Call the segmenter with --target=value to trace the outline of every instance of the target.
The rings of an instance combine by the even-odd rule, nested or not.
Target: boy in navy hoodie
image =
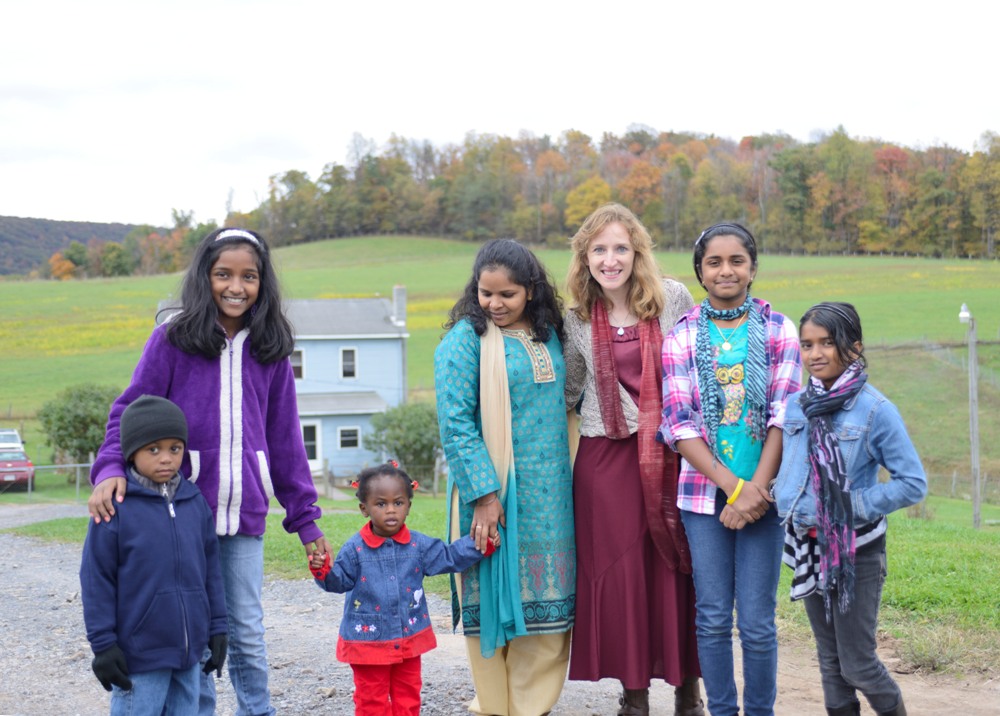
[[[93,671],[105,689],[112,691],[111,713],[197,713],[199,697],[199,663],[207,648],[210,653],[203,672],[221,674],[227,647],[227,621],[218,545],[212,513],[199,489],[179,473],[187,439],[187,424],[181,409],[167,399],[145,395],[130,404],[121,417],[121,448],[128,461],[127,492],[129,499],[119,504],[110,522],[90,523],[84,547],[80,575],[87,637],[94,652]]]

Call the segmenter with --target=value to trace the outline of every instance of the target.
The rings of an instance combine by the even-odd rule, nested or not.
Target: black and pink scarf
[[[812,480],[817,502],[817,538],[819,549],[820,588],[823,593],[827,614],[831,613],[831,590],[837,587],[839,611],[846,614],[853,600],[854,582],[855,530],[849,483],[846,466],[832,422],[832,415],[843,408],[863,387],[868,379],[860,364],[852,363],[827,392],[816,379],[810,379],[805,392],[800,399],[800,404],[808,420],[809,438],[809,460]]]

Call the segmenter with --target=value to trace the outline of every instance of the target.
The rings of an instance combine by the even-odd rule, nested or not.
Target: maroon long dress
[[[625,440],[614,440],[604,437],[581,437],[574,467],[574,493],[577,557],[576,611],[568,678],[575,680],[619,679],[629,689],[645,689],[655,677],[677,686],[687,677],[699,675],[694,620],[694,589],[691,577],[670,569],[660,555],[650,537],[639,474],[637,433]],[[612,332],[614,358],[621,383],[637,403],[642,370],[638,327],[627,327],[621,337]]]

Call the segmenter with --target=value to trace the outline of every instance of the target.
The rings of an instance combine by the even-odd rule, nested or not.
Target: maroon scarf
[[[639,322],[641,360],[642,364],[639,397],[638,443],[640,478],[645,499],[645,509],[653,542],[670,568],[686,574],[691,574],[690,553],[677,506],[679,463],[676,455],[656,439],[662,408],[662,373],[661,352],[663,340],[659,320],[653,319]],[[611,328],[603,301],[598,299],[593,306],[591,320],[592,346],[599,404],[607,438],[624,439],[630,435],[620,400],[618,374],[612,347]],[[615,376],[615,380],[603,379],[604,376]]]

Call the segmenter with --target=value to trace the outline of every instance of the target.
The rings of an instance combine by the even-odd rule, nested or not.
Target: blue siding
[[[405,401],[405,340],[398,338],[360,338],[346,339],[330,338],[326,339],[296,339],[296,349],[302,352],[303,378],[296,380],[297,394],[376,392],[391,408]],[[364,435],[371,432],[371,415],[348,414],[344,415],[304,416],[305,420],[319,423],[321,456],[336,476],[353,475],[363,468],[380,462],[382,456],[364,449]],[[342,378],[341,351],[346,348],[355,350],[356,378]],[[358,447],[341,449],[338,428],[355,427],[360,429]]]
[[[322,340],[296,340],[296,349],[301,350],[303,355],[303,378],[296,381],[297,392],[301,394],[314,393],[372,391],[377,393],[392,407],[405,401],[403,366],[404,341],[399,339],[326,339]],[[341,350],[345,348],[355,349],[356,353],[356,378],[343,378],[341,374]]]
[[[323,453],[328,462],[329,467],[335,476],[353,475],[366,466],[380,464],[382,455],[364,449],[364,434],[371,432],[370,415],[347,415],[345,416],[329,416],[320,418],[323,437]],[[360,428],[359,443],[358,448],[339,448],[338,429],[343,427]]]

